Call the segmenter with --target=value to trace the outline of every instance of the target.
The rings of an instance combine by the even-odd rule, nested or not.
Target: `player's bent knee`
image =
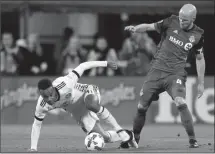
[[[138,103],[138,107],[137,112],[140,114],[145,114],[147,112],[148,108],[148,106],[146,105],[144,105],[140,103]]]
[[[99,112],[100,108],[99,100],[98,96],[97,96],[93,94],[90,94],[86,95],[84,100],[87,108],[92,111],[96,113]]]
[[[187,105],[188,104],[182,104],[178,106],[177,107],[179,111],[187,110],[186,109],[188,108]]]
[[[177,107],[185,104],[186,106],[186,102],[184,98],[182,97],[176,97],[174,100],[175,103]]]

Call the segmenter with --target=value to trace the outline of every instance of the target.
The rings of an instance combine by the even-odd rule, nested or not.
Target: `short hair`
[[[41,79],[38,83],[38,89],[41,90],[45,90],[50,87],[52,86],[52,84],[51,80],[47,79]]]

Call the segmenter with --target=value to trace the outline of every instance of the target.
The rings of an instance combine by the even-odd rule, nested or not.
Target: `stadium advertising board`
[[[136,112],[137,104],[141,87],[144,81],[144,77],[98,77],[96,78],[82,78],[80,82],[85,83],[94,84],[99,86],[102,97],[102,104],[107,107],[121,124],[131,124],[133,119]],[[1,79],[1,120],[2,124],[31,124],[33,120],[34,112],[38,95],[36,86],[38,81],[41,77],[9,77]],[[203,96],[199,99],[197,99],[197,82],[196,78],[189,77],[186,84],[187,86],[187,96],[186,98],[188,106],[192,114],[195,123],[214,124],[214,77],[206,77],[205,82],[205,91]],[[180,123],[180,117],[175,105],[170,97],[167,93],[162,93],[158,101],[152,103],[147,114],[147,123]],[[43,122],[52,124],[54,123],[69,124],[73,124],[76,122],[62,110],[57,109],[50,112],[50,115],[55,115],[46,117],[50,120],[46,120]],[[51,77],[49,78],[53,79],[56,77]]]

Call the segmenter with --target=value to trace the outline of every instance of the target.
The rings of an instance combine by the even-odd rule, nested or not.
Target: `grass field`
[[[186,153],[199,153],[197,152],[206,153],[210,153],[214,152],[214,125],[195,125],[196,135],[200,145],[200,148],[194,149],[190,149],[188,146],[188,140],[183,128],[180,124],[178,125],[146,125],[142,134],[138,149],[121,150],[116,148],[119,146],[119,142],[110,144],[106,144],[106,146],[103,152],[116,152],[121,153],[125,152],[142,153],[153,152],[166,153],[173,152]],[[40,152],[71,152],[69,153],[81,152],[85,153],[89,151],[87,151],[84,146],[84,139],[85,135],[82,131],[78,126],[62,125],[64,126],[54,125],[43,125],[39,141],[38,150]],[[31,126],[9,125],[1,125],[1,152],[26,152],[29,147],[30,149],[30,138]],[[130,126],[124,128],[131,128]]]

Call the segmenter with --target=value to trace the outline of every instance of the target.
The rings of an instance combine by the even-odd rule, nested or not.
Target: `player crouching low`
[[[124,129],[118,124],[116,120],[108,110],[100,104],[101,98],[98,86],[93,85],[77,83],[78,79],[81,77],[85,70],[97,67],[108,67],[113,69],[117,69],[117,64],[113,62],[101,61],[89,61],[81,64],[72,71],[68,75],[60,77],[56,79],[52,82],[48,79],[43,79],[38,82],[38,88],[40,95],[37,104],[36,108],[34,121],[32,126],[31,139],[31,152],[37,151],[37,146],[41,128],[42,122],[46,115],[49,111],[57,108],[61,108],[63,109],[73,116],[73,117],[81,127],[87,134],[94,132],[101,134],[103,136],[106,143],[121,141],[127,143],[132,147],[139,148],[134,138],[133,132]],[[99,119],[103,120],[112,126],[113,130],[106,131],[102,128],[100,124]]]

